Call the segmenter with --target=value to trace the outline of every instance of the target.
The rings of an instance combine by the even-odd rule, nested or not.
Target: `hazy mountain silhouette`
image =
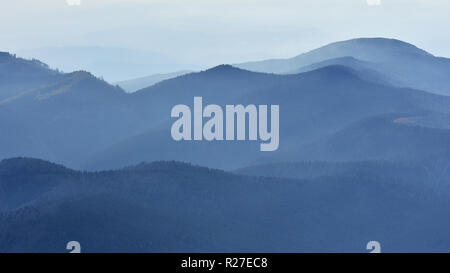
[[[289,59],[275,59],[263,61],[238,64],[235,66],[245,69],[262,72],[277,73],[291,73],[308,66],[323,62],[332,59],[347,57],[351,57],[366,62],[372,62],[371,69],[385,75],[396,84],[446,95],[450,95],[450,82],[447,75],[450,73],[450,59],[433,56],[425,51],[405,42],[393,39],[375,38],[362,38],[333,43]]]
[[[378,72],[376,69],[376,63],[364,61],[351,57],[339,57],[341,58],[327,59],[327,60],[302,67],[288,73],[286,74],[297,74],[311,71],[329,66],[339,65],[344,66],[351,68],[358,73],[358,76],[366,80],[375,82],[380,84],[389,85],[399,86],[401,84],[387,74],[386,73]]]
[[[329,136],[357,121],[373,116],[388,113],[406,113],[422,120],[420,125],[447,129],[450,99],[411,89],[399,89],[368,79],[372,74],[337,65],[325,67],[305,73],[290,75],[281,75],[251,72],[226,65],[222,65],[199,73],[192,73],[161,82],[130,95],[85,71],[59,75],[59,80],[3,100],[0,105],[17,119],[16,127],[26,133],[17,133],[33,140],[22,146],[23,139],[15,140],[5,149],[0,152],[2,158],[25,155],[57,161],[73,167],[83,167],[92,169],[115,168],[144,161],[175,159],[218,168],[233,169],[255,162],[262,156],[257,142],[215,142],[211,143],[175,142],[170,135],[170,109],[177,104],[192,105],[194,96],[202,96],[205,104],[278,104],[282,110],[280,154],[308,144],[320,137]],[[428,120],[430,111],[435,113],[432,122]],[[9,126],[6,122],[1,127],[6,132]],[[9,119],[4,111],[4,120]]]
[[[14,126],[29,129],[28,134],[17,134],[17,137],[26,136],[38,142],[36,147],[45,145],[46,149],[40,149],[38,153],[33,153],[34,149],[29,149],[29,153],[20,153],[22,149],[21,142],[15,141],[0,151],[1,158],[25,155],[49,159],[71,165],[76,165],[88,154],[105,145],[112,144],[120,139],[136,132],[137,128],[146,124],[143,120],[139,119],[139,112],[126,102],[126,94],[122,89],[110,85],[87,72],[79,71],[67,74],[63,74],[60,80],[7,99],[0,102],[0,106],[9,111],[12,117],[17,116],[20,121]],[[2,122],[1,127],[5,131],[10,130],[10,125]],[[9,120],[5,115],[4,119]]]
[[[434,127],[448,125],[450,120],[448,116],[450,98],[410,89],[401,89],[383,85],[361,79],[354,70],[341,66],[332,66],[297,75],[275,75],[249,72],[228,66],[223,66],[201,73],[195,73],[167,81],[136,93],[140,101],[150,101],[151,96],[156,116],[164,116],[171,107],[172,103],[192,105],[193,96],[203,96],[204,104],[211,103],[222,105],[227,103],[252,104],[279,104],[282,112],[280,123],[280,149],[269,156],[280,155],[279,160],[288,153],[302,149],[319,138],[330,136],[352,124],[370,117],[388,113],[402,113],[397,117],[402,117],[405,113],[422,119],[420,126],[427,126],[432,123]],[[202,165],[225,169],[233,169],[243,166],[268,155],[258,151],[259,142],[176,142],[171,139],[170,130],[171,122],[162,120],[160,125],[143,133],[124,140],[108,148],[103,152],[93,157],[85,167],[106,168],[115,168],[128,164],[134,164],[142,161],[165,160],[173,159],[191,162]],[[431,109],[443,113],[429,118]],[[384,150],[382,146],[378,146],[374,143],[374,149]],[[246,83],[256,83],[249,86]],[[215,80],[210,82],[212,76]]]
[[[116,47],[76,46],[70,47],[48,47],[24,50],[20,50],[16,53],[21,56],[37,58],[46,62],[52,67],[57,67],[65,72],[71,72],[81,70],[89,71],[98,77],[102,77],[109,81],[119,81],[144,76],[150,74],[187,69],[186,65],[180,64],[172,58],[163,54],[156,52]]]
[[[393,39],[377,38],[360,38],[332,43],[328,45],[313,50],[288,59],[275,59],[237,64],[237,67],[254,71],[280,73],[286,73],[300,68],[309,65],[331,59],[350,56],[364,61],[375,62],[389,62],[408,59],[412,57],[432,57],[432,55],[423,50],[405,42]]]
[[[375,239],[383,243],[383,252],[450,252],[449,220],[450,206],[450,97],[431,93],[448,94],[449,59],[437,58],[414,46],[397,40],[379,39],[357,39],[332,44],[291,59],[249,63],[238,66],[222,65],[204,71],[186,74],[162,81],[130,94],[85,71],[61,73],[36,60],[26,60],[0,52],[0,159],[11,158],[0,161],[0,252],[65,252],[68,241],[80,241],[84,252],[364,252],[366,243]],[[263,153],[259,150],[260,141],[175,142],[170,135],[172,106],[179,104],[192,106],[194,96],[203,96],[203,104],[280,105],[280,148],[277,152]],[[243,68],[275,73],[252,72]],[[73,169],[98,170],[92,173]],[[222,168],[230,172],[205,167]]]
[[[299,60],[313,60],[312,64],[295,68],[304,73],[282,75],[253,72],[227,65],[221,65],[201,72],[188,74],[160,82],[149,87],[130,94],[84,71],[63,74],[53,71],[38,63],[43,70],[58,76],[56,80],[4,99],[0,103],[0,129],[6,133],[0,139],[5,148],[0,150],[0,157],[31,156],[63,163],[68,166],[95,169],[117,168],[143,161],[166,160],[186,161],[207,166],[231,170],[255,163],[268,157],[283,161],[284,156],[295,161],[313,159],[357,160],[374,159],[392,159],[394,149],[387,145],[378,146],[377,139],[369,137],[355,144],[363,145],[359,154],[350,151],[331,153],[341,145],[351,146],[349,141],[330,141],[320,144],[315,144],[330,138],[367,119],[387,114],[394,114],[395,119],[414,117],[415,125],[435,129],[431,134],[441,135],[439,129],[450,129],[450,98],[408,88],[399,88],[391,84],[392,79],[375,69],[379,61],[388,61],[396,57],[396,62],[435,58],[426,52],[406,43],[394,40],[380,39],[358,39],[334,44],[300,56]],[[259,152],[259,142],[174,142],[170,135],[171,120],[170,113],[173,106],[179,104],[193,105],[193,96],[202,96],[204,104],[257,104],[280,105],[281,113],[280,150],[269,155]],[[421,141],[422,148],[412,145],[398,146],[420,158],[429,156],[436,151],[435,144],[426,142],[434,138],[428,137]],[[397,130],[400,125],[387,123],[373,125],[381,131]],[[353,52],[356,57],[339,57],[320,61],[321,56],[328,59],[336,54]],[[420,131],[410,130],[403,137],[412,140]],[[329,148],[318,149],[315,145],[322,145]],[[400,159],[406,159],[408,154],[403,153]],[[378,156],[373,156],[372,152],[378,152]]]
[[[167,80],[193,72],[194,71],[186,70],[181,70],[183,71],[171,72],[173,73],[160,74],[156,74],[144,77],[122,81],[115,83],[116,84],[122,88],[127,92],[131,93],[139,90],[153,85],[164,80]]]
[[[346,161],[350,160],[355,161],[366,160],[387,159],[395,161],[419,161],[424,158],[440,155],[446,155],[450,153],[450,130],[421,127],[413,124],[402,124],[403,117],[398,115],[394,117],[375,117],[362,120],[355,123],[333,134],[306,146],[301,147],[291,150],[289,156],[285,154],[280,157],[287,160],[294,159],[326,160],[339,161]]]
[[[0,101],[17,95],[30,89],[34,89],[46,84],[56,81],[62,77],[62,74],[56,71],[51,69],[45,64],[35,59],[29,60],[19,58],[6,52],[0,52]]]
[[[414,174],[407,173],[399,180],[398,176],[405,168],[392,166],[380,178],[375,172],[351,177],[330,172],[334,176],[305,180],[292,180],[276,178],[261,178],[235,175],[221,171],[174,162],[159,162],[139,165],[115,171],[91,173],[73,171],[57,165],[32,159],[13,159],[0,162],[0,194],[11,200],[0,215],[0,252],[65,252],[67,242],[76,240],[81,243],[83,252],[178,252],[183,251],[210,252],[365,252],[365,244],[374,238],[383,242],[383,252],[448,251],[450,240],[448,233],[449,189],[437,186],[429,181],[406,180]]]

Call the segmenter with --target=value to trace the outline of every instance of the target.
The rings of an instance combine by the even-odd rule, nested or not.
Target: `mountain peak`
[[[434,56],[429,53],[411,44],[399,40],[383,38],[357,38],[355,39],[335,42],[296,56],[292,58],[284,59],[274,59],[236,64],[239,68],[257,72],[276,73],[284,74],[310,65],[332,59],[344,57],[352,57],[361,61],[380,63],[388,63],[399,62],[413,58],[417,59],[421,59]]]
[[[206,70],[203,72],[212,73],[220,73],[225,72],[238,71],[242,71],[242,69],[238,68],[228,64],[223,64],[216,66]]]
[[[426,56],[431,56],[433,55],[419,48],[412,44],[396,39],[377,37],[372,38],[358,38],[336,42],[325,46],[318,49],[329,47],[338,46],[347,46],[367,48],[367,49],[374,48],[378,48],[378,50],[400,50],[406,53],[413,53]]]
[[[9,59],[12,57],[14,57],[8,52],[4,52],[0,51],[0,61],[4,60]]]
[[[411,58],[411,56],[422,57],[432,57],[431,54],[409,43],[395,39],[381,38],[358,38],[354,39],[336,42],[335,42],[302,54],[286,61],[296,63],[308,63],[310,64],[329,59],[349,56],[363,61],[388,63],[401,60],[405,58]]]
[[[232,69],[233,67],[232,65],[228,64],[221,64],[219,65],[218,65],[210,69],[210,70],[219,69]]]
[[[90,80],[88,79],[95,80],[99,80],[98,78],[89,72],[88,71],[80,70],[78,71],[74,71],[70,73],[67,74],[67,78],[69,78],[73,80]]]

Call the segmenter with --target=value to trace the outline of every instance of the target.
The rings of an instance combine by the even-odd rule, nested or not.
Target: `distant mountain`
[[[41,87],[20,94],[2,101],[2,104],[7,105],[24,105],[28,107],[35,103],[47,103],[55,99],[60,99],[64,97],[64,101],[60,102],[66,104],[67,107],[69,103],[74,105],[81,102],[97,103],[105,98],[110,99],[124,94],[122,89],[112,86],[106,82],[95,77],[87,71],[78,71],[61,75],[61,79]],[[95,98],[100,96],[103,98]]]
[[[59,80],[63,75],[56,71],[49,68],[49,66],[35,59],[30,60],[19,58],[6,52],[0,52],[0,100],[3,100],[29,90],[34,89],[52,82]]]
[[[160,125],[138,135],[132,136],[117,143],[94,156],[85,167],[91,167],[103,169],[115,168],[128,164],[161,159],[167,160],[174,159],[227,170],[238,168],[257,161],[261,157],[280,155],[277,159],[283,162],[283,156],[297,151],[301,152],[307,146],[318,139],[330,136],[354,123],[364,119],[388,113],[398,113],[398,118],[410,115],[423,119],[432,110],[444,113],[437,116],[432,126],[448,124],[450,98],[410,89],[401,89],[383,85],[361,79],[354,70],[341,66],[332,66],[297,75],[279,75],[249,72],[228,66],[222,66],[200,73],[194,73],[161,83],[133,94],[133,98],[140,102],[150,102],[155,116],[164,117],[175,103],[192,105],[193,96],[203,96],[204,104],[214,103],[219,105],[232,104],[275,104],[280,105],[280,149],[276,152],[262,154],[259,150],[259,142],[176,142],[171,139],[169,118],[160,121]],[[381,152],[385,150],[382,146],[373,146]],[[294,160],[301,158],[294,155],[288,158]],[[411,151],[417,151],[417,157],[421,153],[412,146]],[[428,122],[423,121],[420,126],[427,126]],[[427,150],[425,145],[421,151]],[[305,155],[302,159],[308,159]]]
[[[94,46],[89,47],[81,46],[76,46],[72,47],[51,47],[22,50],[17,51],[17,54],[28,58],[32,57],[42,60],[47,63],[52,67],[56,67],[66,72],[71,72],[81,70],[89,71],[98,77],[101,77],[111,82],[126,80],[150,74],[187,69],[188,65],[181,64],[172,58],[163,54],[156,52],[123,48]]]
[[[283,154],[277,155],[274,161],[286,160],[287,161],[310,160],[353,161],[376,160],[390,160],[395,162],[404,161],[421,162],[426,158],[438,157],[450,154],[450,130],[446,129],[427,128],[413,124],[415,119],[396,114],[387,116],[373,117],[359,121],[333,134],[322,138],[307,145],[299,146]]]
[[[432,137],[427,137],[419,142],[422,148],[413,145],[393,147],[378,145],[377,139],[369,137],[355,144],[365,145],[360,148],[361,152],[331,153],[341,145],[346,144],[345,139],[340,142],[331,141],[334,135],[368,119],[389,114],[400,122],[407,122],[412,117],[416,126],[433,129],[436,134],[441,135],[441,130],[450,128],[450,98],[408,88],[400,88],[384,82],[385,78],[377,71],[372,70],[372,62],[349,58],[341,58],[314,64],[303,69],[311,71],[298,74],[273,74],[253,72],[227,65],[222,65],[200,72],[187,74],[163,81],[128,95],[119,87],[111,85],[87,72],[81,71],[59,75],[58,80],[0,101],[0,130],[6,132],[0,139],[6,148],[0,150],[0,158],[23,156],[35,157],[58,162],[70,167],[90,169],[106,169],[117,168],[143,161],[168,160],[179,160],[216,168],[231,170],[273,159],[283,162],[288,159],[294,161],[314,159],[327,160],[382,160],[395,159],[408,160],[408,153],[420,159],[431,156],[437,149]],[[170,135],[171,123],[170,112],[173,106],[179,104],[192,105],[194,96],[202,96],[204,104],[280,105],[280,149],[269,154],[260,152],[258,141],[218,142],[175,142]],[[404,45],[406,52],[414,52],[418,56],[429,56],[419,50]],[[378,131],[387,131],[397,129],[389,123],[382,123]],[[314,148],[317,143],[327,138],[327,151]],[[417,131],[405,136],[411,140],[422,131]],[[396,148],[401,155],[392,157]],[[21,136],[14,138],[15,133]],[[372,150],[364,148],[372,146]]]
[[[383,252],[432,252],[449,250],[450,238],[448,234],[449,190],[424,181],[395,179],[395,173],[402,169],[393,168],[394,176],[390,174],[347,177],[338,175],[308,180],[292,180],[276,178],[263,178],[235,175],[221,171],[174,162],[155,162],[113,171],[95,173],[77,172],[46,162],[29,159],[13,159],[0,162],[0,196],[8,196],[8,204],[15,205],[0,212],[0,252],[65,252],[67,242],[75,240],[81,242],[82,252],[178,252],[182,251],[207,252],[366,252],[365,244],[375,238],[383,243]]]
[[[292,71],[286,74],[297,74],[311,71],[329,66],[333,66],[337,65],[344,66],[351,68],[358,73],[358,76],[366,80],[375,82],[380,84],[387,85],[401,86],[401,84],[387,74],[380,72],[376,71],[376,63],[369,62],[360,60],[352,57],[339,57],[341,58],[328,59],[324,61],[301,67]]]
[[[177,100],[192,101],[194,92],[206,92],[217,95],[218,102],[240,95],[245,90],[249,92],[265,86],[274,78],[280,77],[244,71],[225,66],[221,66],[201,73],[186,75],[156,85],[158,92],[154,93],[152,89],[147,89],[131,94],[126,94],[121,88],[112,86],[87,72],[81,71],[62,75],[61,80],[40,88],[23,93],[15,97],[1,101],[0,106],[20,117],[30,125],[33,132],[28,135],[39,140],[40,145],[48,148],[42,153],[33,153],[33,148],[27,155],[46,159],[63,163],[72,167],[84,166],[87,158],[92,154],[99,152],[130,137],[139,135],[162,123],[167,123],[170,119],[170,111],[173,105],[177,104]],[[0,157],[20,156],[20,145],[14,145],[11,152],[5,153],[1,149]],[[1,130],[8,130],[7,125],[0,124]],[[187,87],[190,92],[184,92]],[[215,91],[215,87],[222,88]]]
[[[193,72],[194,71],[187,70],[184,70],[175,72],[171,73],[161,74],[156,74],[145,77],[142,77],[134,79],[123,81],[117,82],[114,84],[116,84],[125,90],[126,92],[131,93],[139,90],[153,85],[164,80],[167,80]]]
[[[104,145],[110,145],[124,137],[134,133],[139,128],[146,125],[145,121],[139,119],[140,113],[127,103],[126,94],[122,89],[110,85],[106,82],[93,76],[89,72],[80,71],[62,75],[60,80],[7,99],[0,102],[0,107],[11,113],[10,117],[17,117],[17,123],[11,126],[11,120],[5,112],[5,116],[1,117],[6,122],[0,124],[2,131],[8,132],[13,128],[18,127],[22,131],[28,128],[28,133],[17,133],[17,137],[27,137],[37,142],[36,147],[42,146],[46,149],[29,149],[27,153],[22,154],[22,142],[14,141],[0,151],[1,158],[24,155],[32,156],[60,162],[74,166],[88,154],[95,151]],[[31,145],[28,140],[26,146]]]
[[[351,157],[356,159],[365,158],[388,158],[394,160],[418,160],[427,155],[450,154],[450,130],[426,128],[412,124],[402,124],[402,117],[397,116],[393,119],[373,118],[359,122],[341,131],[330,137],[332,148],[328,150],[324,144],[319,144],[321,150],[326,150],[327,158],[340,158]],[[357,145],[358,150],[346,149],[348,147]],[[344,152],[345,149],[348,153]]]
[[[204,71],[188,74],[165,81],[143,89],[138,92],[132,94],[131,97],[145,101],[149,99],[155,100],[159,103],[164,101],[168,104],[176,105],[176,102],[189,99],[190,102],[193,98],[193,95],[198,96],[209,96],[212,98],[223,99],[225,98],[230,100],[234,98],[242,96],[265,87],[277,84],[277,80],[283,77],[279,75],[273,75],[262,73],[256,73],[234,67],[230,65],[220,65]]]
[[[306,66],[332,59],[344,57],[352,57],[363,61],[376,62],[386,62],[403,61],[413,57],[434,57],[425,51],[405,42],[393,39],[377,38],[360,38],[332,43],[328,45],[313,50],[288,59],[276,59],[238,64],[236,66],[248,70],[273,73],[286,73],[300,68]]]
[[[444,58],[436,57],[423,50],[412,45],[398,40],[379,38],[362,38],[333,43],[289,59],[275,59],[263,61],[238,64],[236,66],[247,70],[271,73],[290,73],[295,72],[312,65],[318,67],[318,64],[329,60],[350,57],[358,60],[361,62],[371,62],[370,69],[384,75],[394,83],[406,87],[425,90],[439,94],[450,95],[450,82],[447,75],[450,73],[450,59]]]
[[[256,73],[236,68],[229,65],[220,65],[204,71],[188,74],[164,81],[138,91],[129,95],[130,99],[135,106],[142,109],[147,108],[151,112],[151,116],[159,122],[167,122],[170,117],[170,111],[174,105],[192,103],[194,96],[203,96],[205,100],[204,103],[219,103],[219,104],[235,102],[243,96],[268,87],[276,85],[283,76],[277,75],[270,75],[263,73]]]

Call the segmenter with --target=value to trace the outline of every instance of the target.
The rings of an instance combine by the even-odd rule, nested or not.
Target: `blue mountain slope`
[[[423,162],[424,159],[433,158],[438,158],[450,154],[450,131],[446,129],[429,128],[416,125],[413,118],[409,118],[403,114],[393,114],[391,115],[367,118],[357,122],[333,134],[321,138],[309,144],[300,146],[291,150],[280,154],[269,160],[277,162],[281,160],[290,161],[308,160],[347,161],[376,160],[381,160]]]
[[[357,59],[352,57],[342,57],[338,58],[328,59],[327,60],[302,67],[294,70],[287,74],[297,74],[311,71],[329,66],[339,65],[348,67],[352,69],[357,72],[359,77],[366,80],[385,85],[401,86],[402,84],[388,74],[382,71],[379,71],[378,64],[373,62],[363,61]]]
[[[430,179],[430,173],[427,164],[395,162],[389,161],[355,161],[343,162],[321,161],[306,161],[294,162],[286,162],[270,163],[250,166],[233,171],[235,173],[243,175],[290,178],[295,179],[313,179],[323,177],[377,177],[381,179],[395,178],[412,183],[418,183]]]
[[[77,174],[76,173],[62,166],[50,163],[42,160],[25,158],[14,158],[7,160],[0,161],[0,212],[10,211],[21,207],[28,203],[38,199],[68,178]]]
[[[59,80],[9,98],[0,102],[0,106],[10,113],[0,117],[4,122],[0,123],[0,128],[6,132],[14,128],[28,128],[27,133],[17,133],[16,138],[28,137],[37,143],[36,148],[30,147],[27,153],[23,153],[22,142],[14,141],[0,151],[2,158],[13,156],[31,156],[53,160],[74,166],[86,155],[105,145],[111,144],[127,136],[146,124],[138,118],[140,113],[127,103],[126,94],[122,89],[110,85],[87,72],[79,71],[67,74],[63,74]],[[34,152],[38,146],[47,147],[38,153]],[[14,123],[13,117],[18,117]]]
[[[21,199],[22,206],[0,213],[0,252],[65,252],[67,241],[78,240],[84,252],[176,252],[183,251],[210,252],[365,252],[365,244],[375,238],[383,243],[383,252],[448,251],[450,240],[448,234],[449,190],[441,187],[439,191],[428,182],[405,181],[386,176],[345,177],[322,178],[310,180],[291,180],[276,178],[260,178],[235,175],[220,171],[174,162],[156,162],[114,171],[95,173],[82,173],[64,169],[49,163],[26,159],[14,160],[0,163],[0,185],[11,185],[1,190],[12,198],[28,196],[28,201]],[[60,179],[54,184],[41,180],[46,176]],[[22,187],[34,183],[34,187]]]
[[[0,101],[19,94],[21,93],[58,80],[62,77],[62,74],[56,71],[51,69],[45,64],[37,60],[27,60],[17,57],[6,52],[0,52]]]

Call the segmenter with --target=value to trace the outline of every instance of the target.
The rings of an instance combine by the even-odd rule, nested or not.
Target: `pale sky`
[[[384,37],[400,39],[414,44],[436,55],[450,57],[450,36],[447,31],[450,26],[450,0],[444,0],[181,0],[16,0],[3,2],[0,11],[0,50],[14,52],[19,50],[45,47],[86,46],[103,46],[147,50],[164,54],[186,63],[193,63],[201,65],[210,65],[221,63],[232,63],[276,57],[291,57],[319,46],[336,41],[359,37]]]

